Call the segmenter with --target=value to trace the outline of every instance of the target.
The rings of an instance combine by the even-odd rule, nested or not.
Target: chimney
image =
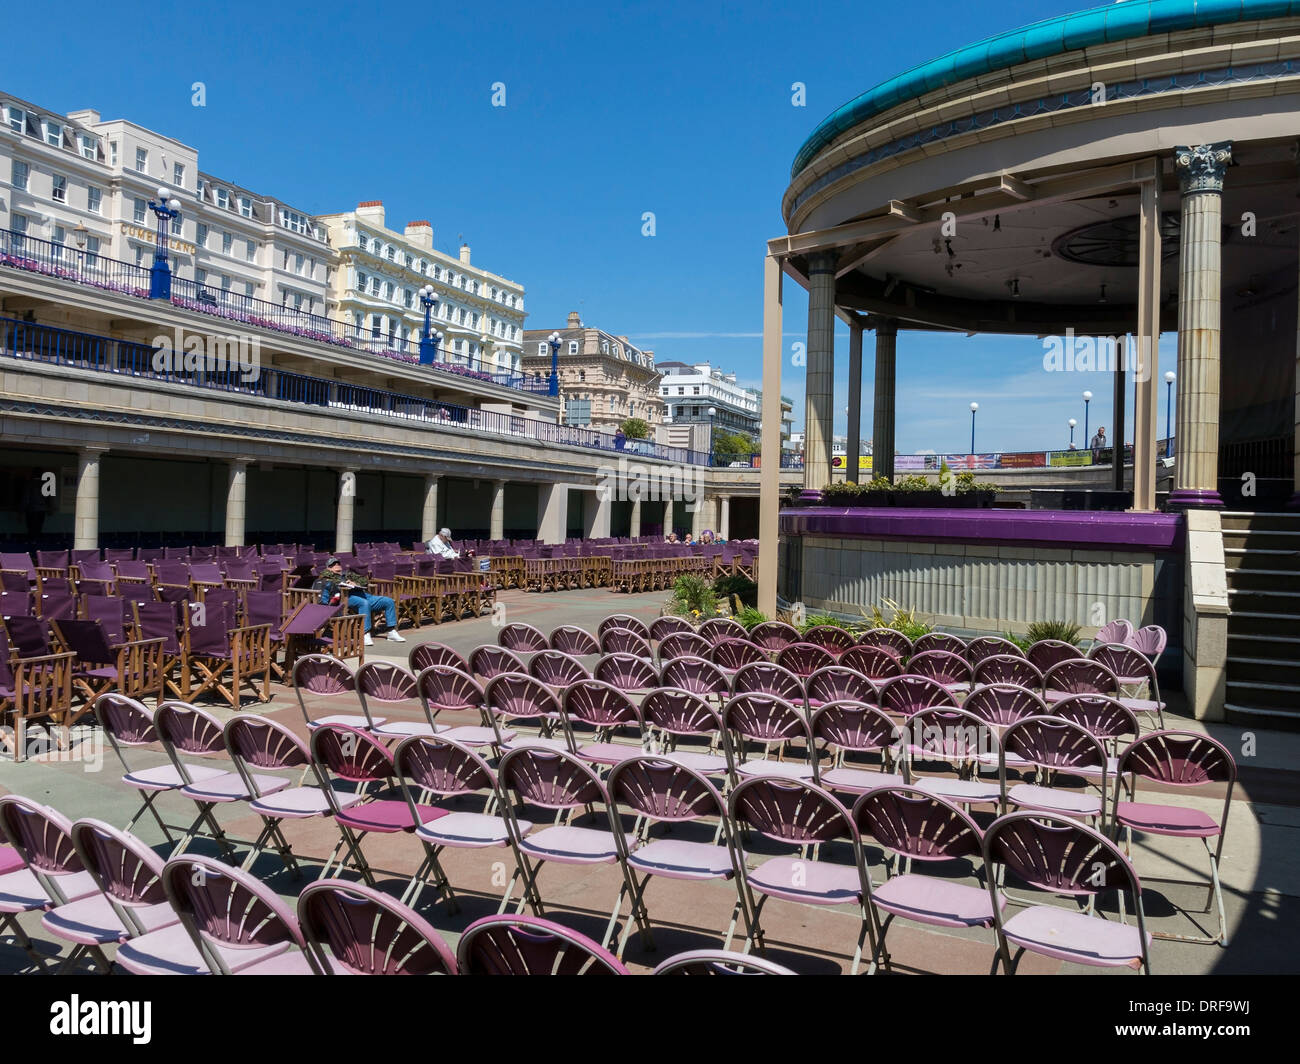
[[[471,261],[471,248],[467,243],[463,243],[460,247],[459,254],[459,260],[464,265],[470,265]]]
[[[358,217],[376,226],[383,227],[385,214],[382,199],[372,201],[363,201],[358,203],[356,212]]]
[[[89,109],[79,111],[69,112],[67,117],[74,122],[79,122],[87,126],[93,127],[100,124],[101,118],[100,111]]]
[[[578,329],[582,328],[582,324],[579,313],[576,311],[571,311],[568,316],[566,329]]]
[[[404,235],[415,245],[425,250],[433,251],[433,230],[431,224],[426,220],[415,220],[407,223],[404,230]]]

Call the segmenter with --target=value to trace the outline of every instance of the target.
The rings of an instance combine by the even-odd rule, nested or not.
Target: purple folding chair
[[[805,699],[805,690],[800,678],[785,668],[774,663],[758,663],[744,666],[736,672],[731,681],[731,693],[736,694],[761,694],[776,697],[793,704],[802,704]]]
[[[0,552],[0,569],[25,573],[29,587],[36,584],[38,575],[29,554],[20,552]]]
[[[31,590],[31,585],[23,571],[3,569],[0,573],[0,590],[10,593],[28,595]]]
[[[660,681],[663,686],[684,690],[706,697],[713,696],[720,704],[728,696],[731,686],[725,673],[716,665],[704,658],[687,656],[673,659],[662,663],[660,671]]]
[[[1099,629],[1093,641],[1093,646],[1111,643],[1120,644],[1128,644],[1134,634],[1134,627],[1128,620],[1118,619],[1107,623]]]
[[[615,952],[622,958],[634,922],[640,927],[642,948],[653,949],[650,919],[643,901],[647,886],[654,876],[686,881],[731,880],[735,877],[734,855],[724,799],[715,786],[702,775],[674,761],[658,756],[640,756],[622,760],[610,770],[607,781],[614,838],[621,841],[622,812],[636,816],[641,844],[633,851],[620,841],[620,860],[631,900],[631,911]],[[698,824],[706,818],[719,826],[713,841],[699,841],[684,837],[679,825]],[[738,918],[745,912],[747,936],[750,922],[739,891],[726,938],[730,942]],[[666,824],[674,837],[652,837],[655,824]],[[621,907],[613,913],[615,921],[621,912]]]
[[[898,730],[896,724],[878,708],[855,701],[829,701],[812,715],[810,726],[814,741],[821,741],[831,758],[831,768],[819,771],[819,784],[833,792],[856,796],[880,787],[905,785],[907,777],[893,771],[895,760],[905,767],[907,758],[898,758]],[[860,761],[849,761],[849,754],[871,755],[879,759],[879,767],[867,767]]]
[[[620,829],[609,806],[608,793],[594,770],[569,752],[536,748],[521,748],[508,751],[498,765],[498,786],[517,866],[500,904],[503,912],[511,899],[516,881],[522,880],[523,890],[517,909],[521,914],[527,905],[537,917],[545,911],[537,883],[538,873],[547,862],[585,867],[618,863],[621,852],[633,850],[638,844],[636,837],[628,833],[621,844],[613,834]],[[567,822],[524,833],[519,814],[527,806],[569,814]],[[623,881],[613,914],[602,939],[602,947],[610,941],[628,884]],[[594,826],[574,826],[584,808],[595,816]]]
[[[400,739],[412,735],[432,735],[441,730],[429,720],[375,718],[371,709],[372,702],[388,709],[405,705],[409,710],[421,699],[416,676],[399,664],[380,660],[366,663],[357,668],[354,679],[358,699],[367,722],[366,728],[377,736],[387,739]]]
[[[830,667],[836,664],[835,656],[821,647],[810,643],[798,642],[786,646],[776,654],[775,662],[778,667],[788,670],[802,681],[818,670]]]
[[[470,652],[468,663],[468,672],[483,683],[505,673],[520,673],[527,674],[529,668],[515,652],[504,648],[488,646],[481,646]]]
[[[954,694],[964,694],[971,687],[972,669],[962,656],[945,650],[929,650],[916,653],[909,659],[906,669],[908,675],[924,676],[934,680]]]
[[[568,751],[573,747],[565,726],[562,710],[557,695],[541,681],[524,673],[505,673],[491,679],[485,686],[485,704],[494,733],[493,747],[499,750],[529,747]],[[517,729],[522,722],[536,729],[536,735],[520,735]],[[559,735],[554,734],[558,725]]]
[[[72,620],[76,618],[76,597],[70,592],[52,591],[47,593],[42,593],[34,604],[41,618],[47,621],[62,620]]]
[[[113,566],[105,562],[88,560],[77,564],[79,576],[75,582],[76,591],[82,595],[117,595],[117,577]]]
[[[1005,909],[1007,898],[999,891],[954,880],[951,876],[930,875],[914,871],[917,866],[958,860],[982,865],[982,834],[970,815],[944,799],[915,788],[890,785],[860,796],[851,813],[863,839],[874,839],[887,853],[885,881],[872,889],[870,899],[875,911],[878,939],[867,974],[874,974],[879,961],[890,970],[890,958],[885,943],[890,924],[897,917],[937,928],[994,928],[993,904]]]
[[[1060,640],[1040,640],[1031,646],[1026,655],[1029,661],[1045,674],[1053,666],[1070,661],[1084,659],[1084,654],[1077,646]]]
[[[967,661],[973,668],[988,657],[998,655],[1025,658],[1024,651],[1016,644],[1007,639],[999,637],[981,636],[971,640],[966,645],[963,655]]]
[[[69,821],[53,809],[19,795],[10,794],[0,797],[0,831],[22,863],[22,867],[12,868],[0,875],[0,917],[19,945],[42,970],[47,970],[45,961],[18,922],[18,915],[35,912],[50,913],[70,904],[99,894],[94,880],[84,868],[72,844]],[[86,953],[107,973],[111,966],[96,942],[77,944],[55,973],[61,972]]]
[[[550,639],[550,649],[576,657],[600,654],[600,648],[597,639],[584,629],[574,626],[561,626],[552,631]]]
[[[799,974],[790,969],[763,958],[725,950],[695,950],[681,953],[669,958],[656,967],[651,975],[794,975]]]
[[[403,795],[392,786],[396,773],[391,753],[367,731],[338,724],[325,724],[312,732],[310,747],[313,766],[321,789],[329,803],[340,838],[321,871],[321,878],[328,878],[336,860],[341,873],[350,863],[370,887],[376,885],[372,869],[362,853],[361,842],[367,834],[413,833],[418,826],[446,815],[447,810],[421,803],[411,806]],[[355,795],[358,800],[344,804],[341,795]],[[335,784],[335,779],[352,787],[351,792]]]
[[[130,604],[127,600],[119,596],[95,595],[87,595],[81,600],[84,619],[98,623],[110,645],[117,646],[127,642]]]
[[[924,709],[940,706],[957,706],[953,693],[938,682],[926,677],[902,675],[884,681],[879,684],[879,706],[887,712],[906,718]]]
[[[827,703],[849,700],[876,705],[878,701],[878,690],[870,680],[854,670],[837,665],[817,670],[807,677],[804,683],[807,707],[810,712]]]
[[[833,625],[819,625],[808,628],[802,635],[801,642],[820,647],[825,650],[838,660],[842,654],[856,645],[853,634],[846,629]]]
[[[151,591],[153,579],[147,562],[122,560],[115,564],[119,594],[143,597],[152,597]]]
[[[728,764],[723,748],[722,721],[719,712],[700,695],[674,688],[663,687],[650,692],[639,706],[644,723],[658,737],[650,742],[650,752],[707,776],[727,776]],[[688,740],[684,747],[681,740]]]
[[[1030,716],[1045,716],[1049,712],[1043,700],[1031,690],[1011,683],[998,683],[976,686],[961,704],[964,710],[973,714],[999,732],[1017,721]]]
[[[1081,725],[1056,716],[1035,716],[1022,719],[1007,727],[1001,735],[1000,748],[1003,754],[999,767],[1003,809],[1037,810],[1094,822],[1104,831],[1109,782],[1108,761],[1103,744]],[[1051,785],[1056,774],[1085,775],[1099,779],[1100,797]],[[1007,756],[1014,753],[1019,757],[1019,766],[1034,769],[1042,783],[1017,783],[1008,789],[1006,780]]]
[[[351,727],[365,728],[374,723],[383,723],[386,718],[368,718],[365,714],[345,713],[313,718],[308,709],[304,696],[333,697],[355,694],[355,672],[344,662],[327,654],[309,654],[297,658],[292,671],[292,682],[305,723],[310,731],[325,725],[339,724]]]
[[[559,697],[569,686],[582,680],[591,679],[591,672],[574,657],[557,650],[545,650],[534,655],[529,661],[528,673],[541,682]]]
[[[901,659],[885,647],[864,645],[860,644],[844,652],[837,663],[842,667],[852,669],[877,684],[902,674]]]
[[[617,958],[589,938],[551,921],[519,916],[487,916],[472,923],[461,936],[456,955],[461,974],[512,975],[625,975],[630,973]]]
[[[70,552],[66,550],[37,550],[36,555],[36,563],[38,567],[47,568],[68,569],[70,562]]]
[[[1167,642],[1167,634],[1163,628],[1157,625],[1150,625],[1137,630],[1127,642],[1129,646],[1143,654],[1155,665],[1166,648]]]
[[[898,726],[901,753],[908,785],[951,802],[967,810],[973,805],[990,806],[1001,812],[1003,791],[997,779],[985,779],[980,776],[981,767],[998,766],[1001,747],[996,731],[976,715],[953,706],[930,706],[912,714]],[[917,762],[947,764],[955,776],[921,776],[917,770]]]
[[[754,946],[766,952],[760,913],[770,898],[823,907],[856,905],[861,920],[850,974],[857,974],[864,942],[869,940],[874,956],[876,945],[870,881],[866,869],[860,835],[850,813],[830,792],[809,781],[763,777],[746,780],[731,791],[728,805],[735,848],[738,892],[752,919],[746,943],[746,953]],[[799,848],[795,854],[769,857],[750,871],[740,844],[741,832],[751,828],[769,839]],[[847,841],[852,863],[843,863],[825,859],[832,843]],[[810,859],[808,849],[820,855]]]
[[[670,615],[666,615],[655,619],[649,624],[648,637],[652,642],[661,642],[672,635],[679,634],[693,635],[697,634],[694,626],[684,618]]]
[[[416,676],[417,692],[423,706],[427,722],[433,730],[430,734],[437,734],[469,747],[494,746],[498,735],[485,719],[486,695],[481,685],[469,674],[446,665],[430,665]],[[463,712],[477,710],[483,723],[479,725],[448,726],[437,724],[436,717],[443,711]]]
[[[638,693],[651,691],[659,686],[659,676],[652,662],[646,659],[632,654],[612,653],[601,657],[596,664],[593,673],[594,678],[628,693]]]
[[[1081,658],[1062,662],[1047,669],[1044,675],[1044,700],[1050,706],[1068,696],[1076,694],[1100,694],[1120,698],[1120,687],[1118,678],[1109,668],[1098,662]]]
[[[913,653],[919,654],[931,651],[943,651],[964,657],[966,649],[966,642],[957,636],[949,633],[933,631],[917,637],[913,645]]]
[[[141,640],[162,639],[162,670],[164,693],[178,699],[184,699],[184,677],[188,670],[184,663],[184,647],[178,623],[176,607],[173,603],[150,601],[137,601],[132,604],[136,630]]]
[[[807,717],[796,705],[774,696],[765,694],[736,694],[724,705],[721,715],[725,753],[728,760],[729,778],[733,786],[742,780],[759,776],[818,781],[818,757]],[[802,743],[801,760],[785,761],[786,749],[794,742]],[[751,742],[763,748],[760,756],[748,756]],[[770,758],[772,747],[776,748],[776,761]]]
[[[739,638],[721,638],[714,642],[710,655],[710,660],[730,676],[746,665],[758,663],[766,663],[769,659],[763,650],[747,640]]]
[[[1208,913],[1212,903],[1217,903],[1219,934],[1214,937],[1193,937],[1158,931],[1154,937],[1226,946],[1228,939],[1219,870],[1237,772],[1235,761],[1226,746],[1207,735],[1183,731],[1158,731],[1138,739],[1121,754],[1118,766],[1119,777],[1128,776],[1129,802],[1119,801],[1120,787],[1116,786],[1111,826],[1116,833],[1122,825],[1126,835],[1126,850],[1131,853],[1133,830],[1173,838],[1199,838],[1205,846],[1211,870],[1205,908],[1200,911]],[[1138,779],[1179,790],[1201,787],[1225,787],[1224,803],[1219,818],[1191,807],[1137,802]],[[1195,886],[1196,881],[1158,878],[1148,881]],[[1211,839],[1218,840],[1211,849]]]
[[[498,647],[519,653],[535,652],[548,649],[548,642],[544,634],[533,626],[521,623],[513,623],[502,626],[498,634]]]
[[[433,665],[448,666],[464,673],[473,673],[470,664],[463,655],[446,645],[438,642],[418,643],[410,649],[408,656],[408,667],[412,673],[417,674]],[[519,668],[523,667],[516,657]]]
[[[716,617],[702,622],[697,633],[715,647],[724,640],[736,640],[747,642],[748,633],[744,626],[732,618]]]
[[[600,651],[603,655],[619,653],[632,655],[652,661],[654,656],[650,642],[639,634],[629,629],[607,628],[599,635]]]
[[[53,652],[50,635],[50,626],[45,618],[22,615],[4,616],[4,624],[12,651],[16,651],[17,656],[23,658],[32,658],[48,656]]]
[[[1153,664],[1145,655],[1133,647],[1110,644],[1100,644],[1089,651],[1089,659],[1107,667],[1117,678],[1120,688],[1116,695],[1121,703],[1134,712],[1156,716],[1158,729],[1164,730],[1163,711],[1166,704],[1161,700],[1157,674]],[[1122,689],[1127,686],[1145,691],[1147,697],[1125,695]]]
[[[1043,686],[1043,673],[1025,657],[1008,654],[996,654],[981,659],[973,668],[972,682],[976,685],[1014,685],[1041,692]]]
[[[1008,974],[1014,974],[1026,950],[1058,960],[1098,967],[1131,967],[1150,974],[1149,947],[1151,937],[1146,931],[1141,886],[1132,865],[1109,839],[1078,821],[1056,814],[1035,811],[1011,813],[996,820],[985,831],[983,846],[985,877],[993,904],[998,947],[991,974],[996,974],[1000,962]],[[1001,869],[1040,891],[1089,903],[1087,911],[1069,910],[1058,904],[1029,905],[1007,919],[997,900]],[[1131,892],[1138,926],[1093,915],[1095,896],[1112,890]],[[1010,950],[1012,943],[1018,948],[1013,959]]]
[[[578,758],[597,767],[615,765],[641,752],[649,741],[639,708],[627,695],[612,686],[593,679],[584,679],[571,684],[563,693],[562,704],[568,731]],[[615,741],[621,733],[635,744]]]
[[[299,897],[297,911],[309,958],[319,974],[376,975],[458,975],[456,957],[431,925],[406,905],[366,886],[335,879],[312,882]]]
[[[433,795],[462,807],[468,800],[477,804],[477,809],[458,808],[416,827],[415,835],[424,848],[425,859],[417,869],[402,896],[402,902],[415,905],[426,885],[432,885],[454,914],[460,907],[439,856],[447,849],[475,849],[504,848],[510,844],[509,830],[503,817],[495,813],[499,800],[496,776],[485,760],[470,747],[441,736],[429,737],[414,736],[401,742],[394,753],[394,764],[399,783],[414,818],[418,818],[419,798]],[[518,830],[525,835],[533,826],[529,821],[517,821]]]
[[[766,621],[755,625],[748,633],[749,640],[765,651],[775,654],[791,644],[799,642],[799,633],[793,626],[779,621]]]
[[[650,628],[642,621],[630,615],[624,614],[614,614],[606,617],[599,624],[597,630],[598,640],[608,630],[618,628],[634,633],[648,642],[651,638]]]
[[[21,616],[33,616],[33,596],[28,592],[0,591],[0,617]]]
[[[1116,699],[1100,695],[1074,695],[1056,703],[1050,711],[1050,715],[1069,721],[1083,728],[1100,741],[1107,754],[1105,771],[1118,782],[1118,756],[1122,738],[1124,747],[1140,735],[1141,729],[1135,713]],[[1084,766],[1071,770],[1088,779],[1097,774]],[[1049,715],[1047,710],[1038,715]]]
[[[695,657],[707,659],[711,653],[712,645],[708,640],[694,632],[686,632],[676,631],[663,636],[658,645],[658,654],[661,666],[668,661],[684,657]]]
[[[858,635],[857,645],[882,649],[889,653],[901,662],[910,657],[914,650],[911,640],[903,633],[894,629],[883,627],[867,629]]]

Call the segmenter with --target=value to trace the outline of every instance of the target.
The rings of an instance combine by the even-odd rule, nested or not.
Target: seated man
[[[360,612],[363,619],[364,643],[367,647],[373,645],[371,629],[373,611],[383,609],[390,641],[405,642],[397,629],[396,607],[393,599],[386,596],[369,595],[362,583],[363,578],[353,574],[344,575],[341,564],[337,558],[330,558],[324,571],[314,583],[312,588],[320,590],[320,603],[338,606],[343,595],[347,595],[348,606]]]
[[[451,545],[451,533],[449,528],[442,528],[428,543],[428,553],[447,559],[457,559],[461,556]]]

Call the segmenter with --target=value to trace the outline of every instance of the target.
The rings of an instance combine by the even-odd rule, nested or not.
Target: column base
[[[1222,509],[1224,505],[1220,496],[1216,490],[1206,489],[1177,489],[1169,495],[1167,507],[1170,511],[1178,511],[1190,509]]]

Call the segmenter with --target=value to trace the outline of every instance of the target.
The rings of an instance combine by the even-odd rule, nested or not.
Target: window
[[[219,187],[215,191],[215,200],[217,207],[224,210],[229,208],[229,190]]]
[[[183,163],[176,162],[173,166],[173,183],[179,187],[184,187],[185,167]]]
[[[435,280],[440,280],[442,276],[442,269],[439,265],[435,264],[433,274]]]
[[[97,264],[97,258],[101,245],[100,238],[95,236],[88,236],[86,244],[86,264],[92,267]]]
[[[579,354],[579,342],[575,340],[570,340],[568,347],[568,353],[571,355],[575,355]]]
[[[28,164],[14,158],[12,165],[12,188],[20,190],[27,190],[30,172],[30,168]]]
[[[409,288],[404,290],[404,303],[407,308],[413,307],[414,300],[413,299],[413,293]]]
[[[201,268],[195,268],[195,279],[196,285],[202,286],[205,284],[207,276],[206,270]]]
[[[133,219],[136,225],[146,225],[146,201],[141,198],[134,198],[134,206]]]
[[[135,171],[146,174],[148,166],[148,153],[147,149],[141,147],[137,147],[135,155]]]
[[[253,213],[251,197],[245,196],[240,196],[238,202],[240,215],[246,218],[253,218]]]
[[[295,254],[295,263],[294,272],[300,275],[304,273],[304,267],[305,259],[302,254]]]
[[[229,275],[221,275],[221,287],[223,291],[230,291],[232,282]]]
[[[98,158],[98,143],[97,139],[86,134],[80,134],[78,138],[80,153],[82,157],[93,160]]]
[[[255,262],[258,246],[254,241],[250,240],[246,242],[246,260],[249,262]]]
[[[52,175],[52,197],[55,202],[67,203],[67,177],[56,173]]]
[[[197,180],[196,193],[196,197],[201,200],[205,198],[206,188],[207,188],[206,181],[201,175]]]
[[[585,382],[586,379],[584,370],[579,370],[578,377],[580,382]]]
[[[173,236],[181,236],[183,231],[183,220],[179,212],[170,220],[170,231]]]
[[[24,110],[11,106],[8,107],[8,117],[10,128],[14,131],[21,134],[26,132],[26,114]]]
[[[363,292],[367,289],[368,279],[366,274],[359,272],[357,275],[357,281],[356,286],[357,290]]]
[[[281,208],[280,219],[282,227],[301,234],[306,234],[309,229],[306,217],[299,213]]]
[[[228,255],[232,253],[233,243],[233,237],[231,233],[227,231],[222,233],[222,253]]]
[[[24,214],[14,213],[11,216],[11,229],[17,235],[14,239],[15,245],[21,247],[23,242],[22,235],[26,233],[28,228],[28,219]]]
[[[391,262],[396,262],[396,249],[391,245],[389,245],[386,250],[386,257]]]
[[[251,281],[245,281],[245,295],[250,298],[253,297],[255,290],[255,283]]]
[[[118,143],[115,141],[109,141],[109,165],[115,167],[118,165]]]
[[[385,282],[383,286],[383,297],[387,300],[391,300],[393,297],[394,287],[392,282]]]
[[[197,223],[196,228],[196,243],[199,248],[206,250],[209,230],[207,224],[203,223]]]
[[[143,246],[137,245],[134,246],[135,264],[137,267],[143,265],[144,254],[144,250]]]
[[[607,341],[602,340],[601,345],[601,354],[609,354],[609,345]]]
[[[548,344],[544,341],[538,343],[538,347],[537,351],[538,355],[546,355],[548,352]]]
[[[57,147],[62,147],[63,127],[59,123],[47,120],[45,124],[45,142],[49,145]]]
[[[412,268],[413,260],[412,256],[408,253],[404,256],[405,266],[408,270]]]
[[[578,425],[586,425],[591,423],[591,402],[587,400],[567,399],[565,403],[565,420],[567,424]]]
[[[89,213],[101,214],[102,190],[95,186],[89,186],[87,192],[87,208]]]
[[[358,235],[358,245],[361,250],[368,251],[369,237],[363,233]]]

